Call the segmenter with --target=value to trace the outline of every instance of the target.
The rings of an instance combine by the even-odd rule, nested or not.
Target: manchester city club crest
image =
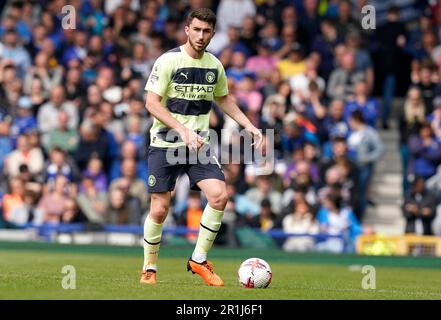
[[[156,178],[152,175],[150,175],[148,179],[148,182],[149,186],[154,186],[156,183]]]
[[[206,73],[206,81],[209,83],[213,83],[215,80],[215,74],[212,72],[210,71]]]

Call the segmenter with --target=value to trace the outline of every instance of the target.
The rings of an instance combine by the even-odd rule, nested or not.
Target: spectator
[[[279,36],[279,31],[281,27],[277,25],[274,21],[270,20],[266,21],[259,33],[260,38],[264,40],[269,46],[272,52],[278,51],[282,48],[283,44],[283,43]]]
[[[306,32],[308,40],[312,40],[314,36],[320,32],[320,18],[318,12],[318,0],[303,0],[303,7],[304,11],[302,15],[300,15],[300,23],[302,27]],[[304,44],[309,48],[310,44],[309,42]]]
[[[9,181],[9,192],[3,196],[2,202],[3,216],[3,220],[7,222],[14,222],[10,221],[13,211],[25,205],[25,190],[23,181],[17,178],[11,178]]]
[[[86,98],[82,100],[79,108],[80,114],[80,119],[84,119],[86,111],[87,110],[98,110],[100,106],[103,101],[103,98],[101,89],[95,84],[92,84],[87,87],[87,93]]]
[[[29,94],[29,96],[32,102],[32,107],[34,115],[37,115],[39,110],[41,106],[42,105],[47,102],[47,96],[44,91],[42,82],[38,79],[33,79],[30,85]]]
[[[281,143],[282,141],[281,135],[283,128],[283,120],[285,113],[285,103],[284,99],[277,95],[273,95],[268,97],[263,105],[262,110],[262,115],[261,120],[262,122],[261,127],[264,129],[270,129],[274,130],[274,148],[281,153],[282,149]]]
[[[366,125],[362,113],[359,111],[354,111],[349,119],[349,124],[351,128],[352,132],[348,138],[349,153],[353,160],[357,164],[359,175],[358,180],[359,190],[359,212],[363,217],[368,200],[368,194],[370,182],[373,174],[374,166],[375,162],[379,160],[384,151],[384,146],[377,131],[373,128]]]
[[[241,195],[243,195],[249,187],[247,183],[246,184],[245,179],[244,175],[245,175],[243,164],[235,163],[229,163],[225,165],[225,167],[224,171],[226,175],[226,180],[227,184],[232,184],[237,189],[237,193]]]
[[[80,189],[83,191],[78,194],[77,201],[78,205],[82,212],[87,218],[88,221],[92,223],[104,223],[108,220],[107,213],[107,202],[108,202],[106,194],[97,190],[95,186],[93,178],[87,176],[83,176]]]
[[[356,208],[356,201],[352,201],[353,192],[353,185],[349,183],[346,176],[343,167],[336,165],[331,167],[326,171],[324,181],[324,186],[318,190],[317,195],[321,204],[325,200],[327,196],[332,195],[337,195],[342,198],[343,204],[347,206]],[[359,220],[362,218],[360,212],[354,212]]]
[[[435,92],[436,84],[433,80],[433,64],[430,60],[426,60],[421,63],[419,68],[418,75],[413,77],[412,81],[413,85],[417,86],[420,90],[423,101],[426,108],[426,114],[432,113],[433,109],[433,100],[435,97]]]
[[[136,144],[133,141],[127,140],[122,143],[119,155],[112,163],[111,172],[109,178],[110,182],[120,177],[121,177],[121,163],[126,159],[133,159],[136,163],[136,177],[143,181],[147,181],[148,176],[147,173],[147,165],[140,153],[138,153]]]
[[[344,0],[339,3],[338,8],[338,13],[336,26],[338,33],[340,37],[345,38],[348,33],[353,30],[358,30],[359,28],[359,23],[353,19],[352,15],[351,14],[351,9],[352,5],[350,0]]]
[[[92,120],[87,119],[81,124],[80,131],[80,140],[79,145],[75,154],[74,153],[74,158],[80,170],[84,170],[86,167],[89,160],[92,156],[96,156],[103,161],[105,169],[110,168],[109,149],[110,149],[107,135],[101,131],[99,127],[92,122]]]
[[[289,81],[292,92],[291,97],[291,104],[297,108],[298,106],[306,103],[310,97],[310,85],[314,82],[317,86],[318,92],[323,92],[325,89],[325,83],[324,79],[317,75],[317,70],[318,66],[315,59],[308,57],[305,63],[305,68],[304,72],[290,78]]]
[[[36,24],[38,25],[33,25],[32,31],[31,40],[28,44],[25,45],[25,47],[29,53],[33,60],[35,56],[39,50],[43,47],[44,40],[46,39],[47,33],[46,27],[40,24]]]
[[[281,20],[283,9],[284,11],[285,4],[275,0],[267,0],[269,1],[262,2],[257,6],[256,15],[256,23],[260,26],[264,25],[266,21],[279,21]]]
[[[125,140],[125,133],[124,122],[120,119],[114,119],[113,109],[113,105],[108,102],[104,101],[99,104],[99,113],[102,119],[102,124],[104,129],[110,133],[114,137],[116,144],[121,145]]]
[[[236,186],[232,184],[227,184],[227,192],[232,206],[231,211],[235,214],[237,214],[237,218],[241,220],[239,223],[243,223],[246,221],[250,220],[254,217],[259,215],[260,211],[260,206],[252,201],[244,195],[237,192]]]
[[[364,73],[356,70],[354,54],[350,52],[347,52],[343,54],[341,62],[341,67],[336,69],[331,73],[327,89],[327,93],[330,98],[335,99],[348,99],[353,98],[354,94],[355,85],[358,81],[366,79]]]
[[[434,220],[436,213],[436,208],[437,200],[434,194],[430,191],[426,189],[424,183],[426,178],[422,177],[416,177],[414,181],[411,189],[405,196],[404,202],[402,206],[402,211],[406,221],[405,233],[417,233],[425,235],[433,235],[432,226],[432,221]],[[422,225],[422,232],[417,229],[417,221],[421,221]]]
[[[75,171],[71,164],[69,164],[66,158],[66,154],[64,150],[58,147],[53,147],[49,153],[49,157],[43,173],[45,182],[51,189],[56,177],[59,175],[63,175],[69,182],[73,182],[75,179]]]
[[[409,169],[409,160],[410,158],[408,142],[410,136],[418,135],[422,124],[425,122],[425,117],[426,113],[424,103],[422,99],[420,90],[416,87],[412,87],[407,91],[407,96],[402,109],[399,111],[398,122],[400,137],[400,152],[403,171],[403,176],[402,187],[405,194],[409,189],[409,181],[408,177]]]
[[[276,58],[272,56],[271,51],[271,46],[267,41],[263,40],[257,44],[257,55],[250,57],[246,62],[245,69],[257,75],[258,80],[256,82],[256,88],[259,89],[263,87],[270,79],[273,72],[276,66]]]
[[[75,106],[71,103],[65,101],[65,93],[63,85],[58,85],[53,88],[50,97],[50,101],[41,106],[38,115],[38,119],[39,129],[42,134],[47,134],[50,130],[58,128],[59,113],[63,111],[69,115],[68,120],[68,129],[76,129],[78,122],[78,112]]]
[[[379,114],[379,106],[377,101],[373,98],[368,95],[368,87],[366,81],[360,80],[355,83],[354,90],[354,97],[348,101],[345,107],[345,118],[348,119],[351,114],[356,110],[360,110],[362,113],[365,120],[368,125],[375,128],[377,119]]]
[[[121,166],[121,170],[122,176],[111,183],[109,188],[110,192],[116,188],[120,188],[133,197],[138,199],[141,205],[143,212],[147,211],[149,199],[148,195],[145,191],[146,186],[144,181],[141,180],[136,177],[136,162],[132,159],[127,158],[122,161]]]
[[[248,215],[243,216],[241,224],[254,228],[259,229],[263,232],[265,232],[273,228],[275,221],[276,215],[271,209],[271,202],[267,199],[263,199],[260,205],[260,210],[259,214],[254,216]]]
[[[242,20],[241,30],[240,41],[246,46],[249,51],[251,56],[253,56],[257,53],[256,48],[256,44],[259,42],[259,38],[256,31],[257,31],[256,24],[253,16],[249,15]]]
[[[287,167],[284,175],[284,179],[285,185],[289,185],[293,179],[300,175],[305,175],[309,177],[312,183],[317,183],[319,178],[319,174],[317,166],[309,161],[305,159],[304,151],[300,157],[296,156],[297,152],[293,155],[293,161],[289,163]],[[303,160],[298,159],[303,157]]]
[[[17,75],[23,80],[31,64],[31,59],[29,53],[25,49],[19,42],[19,38],[15,29],[10,29],[5,32],[3,39],[3,44],[4,44],[1,55],[2,55],[3,59],[10,59],[14,64],[17,69]]]
[[[352,210],[348,207],[343,206],[343,199],[339,196],[331,194],[324,199],[323,204],[317,215],[317,219],[320,226],[320,232],[332,237],[327,238],[326,240],[318,243],[316,248],[320,251],[328,251],[338,253],[346,251],[353,251],[355,242],[357,238],[363,231],[363,230],[359,222],[356,218]]]
[[[286,115],[284,122],[284,128],[281,139],[282,143],[282,148],[286,156],[290,154],[297,148],[302,148],[306,142],[317,143],[317,137],[315,133],[311,131],[308,127],[302,125],[300,122],[301,117],[293,113]]]
[[[79,143],[79,137],[77,132],[75,129],[69,128],[69,115],[66,111],[61,111],[58,115],[58,126],[50,130],[47,135],[43,136],[43,146],[46,153],[49,153],[50,150],[55,147],[59,148],[71,155],[75,153],[78,147]]]
[[[11,123],[12,121],[11,117],[6,115],[7,114],[0,109],[0,177],[2,172],[3,174],[4,168],[4,164],[6,159],[8,155],[13,149],[12,141],[11,140],[9,135]]]
[[[43,93],[45,96],[49,96],[49,94],[56,85],[60,85],[62,80],[63,70],[59,65],[53,68],[49,68],[49,58],[46,52],[41,51],[36,55],[35,60],[35,65],[30,68],[25,77],[24,84],[24,93],[30,93],[30,89],[32,81],[36,79],[40,80],[42,84],[43,89]]]
[[[349,128],[344,118],[345,105],[345,101],[341,99],[332,100],[326,113],[320,115],[316,114],[316,119],[317,133],[321,143],[324,157],[329,156],[326,152],[326,148],[329,147],[328,142],[333,138],[337,137],[337,136],[346,138],[349,133]]]
[[[40,225],[43,221],[43,212],[36,207],[37,203],[38,195],[32,191],[26,189],[24,196],[24,201],[22,206],[19,206],[13,209],[10,216],[9,222],[17,226],[26,225],[27,223],[31,223],[35,225]]]
[[[143,132],[141,130],[141,119],[139,116],[135,115],[130,115],[128,118],[128,131],[126,137],[127,140],[133,142],[136,146],[137,150],[137,154],[138,152],[140,153],[142,149],[146,142],[145,141],[145,136]]]
[[[283,212],[281,213],[289,213],[285,210],[291,210],[293,206],[297,201],[302,201],[304,198],[308,203],[309,205],[314,206],[317,204],[317,191],[310,176],[306,173],[301,173],[290,179],[290,183],[289,188],[284,191],[282,200]],[[279,216],[278,218],[278,222],[282,222]]]
[[[256,181],[256,187],[252,188],[245,193],[245,196],[250,200],[255,203],[261,203],[263,199],[267,198],[270,202],[272,211],[276,214],[279,214],[281,211],[281,202],[282,196],[279,191],[272,190],[271,179],[267,176],[261,175],[263,176],[257,176]]]
[[[10,116],[14,116],[15,114],[14,106],[22,94],[22,82],[17,75],[17,68],[13,64],[11,60],[0,60],[0,102],[3,108]]]
[[[86,58],[88,52],[87,43],[87,34],[85,31],[81,30],[77,30],[74,35],[74,41],[72,45],[64,52],[62,60],[63,61],[63,65],[67,66],[68,65],[70,60],[75,59],[82,61]]]
[[[348,173],[348,178],[354,186],[356,183],[356,177],[357,167],[355,163],[349,158],[348,153],[348,145],[346,139],[343,137],[335,137],[332,141],[332,157],[323,159],[320,168],[320,173],[321,181],[325,181],[324,180],[325,175],[329,168],[333,167],[337,165],[343,168],[345,168]]]
[[[25,134],[32,130],[37,129],[37,122],[34,116],[32,108],[32,102],[30,98],[26,96],[22,96],[17,103],[17,109],[15,118],[12,125],[11,131],[11,135],[15,138],[19,135]]]
[[[255,89],[254,77],[249,75],[245,75],[244,77],[237,85],[236,97],[240,101],[239,104],[243,105],[246,111],[246,114],[253,124],[258,125],[260,121],[260,116],[263,98],[260,92]]]
[[[400,68],[404,65],[402,48],[404,47],[406,40],[405,36],[406,32],[404,24],[399,21],[400,13],[398,7],[392,6],[387,10],[387,22],[379,28],[377,34],[376,32],[378,42],[381,43],[378,54],[381,56],[379,69],[383,71],[384,76],[382,84],[383,105],[382,112],[382,125],[384,129],[389,129],[389,118],[392,105],[392,101],[395,95],[398,77]]]
[[[5,171],[8,177],[14,177],[18,175],[19,171],[19,166],[22,164],[26,164],[34,177],[38,177],[42,173],[44,162],[43,154],[40,148],[31,148],[30,144],[30,140],[28,135],[19,135],[17,139],[17,149],[11,152],[8,156],[5,161]]]
[[[432,129],[437,139],[441,141],[441,96],[437,97],[433,100],[433,108],[434,108],[431,114],[427,117],[427,121],[431,123]]]
[[[280,60],[277,65],[277,67],[281,74],[283,79],[287,79],[296,75],[303,73],[305,71],[304,48],[297,42],[292,45],[292,46],[285,59]]]
[[[329,77],[334,68],[334,49],[338,44],[342,42],[341,38],[339,37],[333,21],[329,19],[324,19],[320,24],[321,33],[318,33],[312,43],[312,51],[317,53],[320,57],[319,73],[320,73],[326,81]]]
[[[418,135],[410,136],[408,143],[410,155],[409,172],[412,176],[418,176],[427,179],[434,175],[437,167],[441,162],[441,144],[434,136],[430,123],[424,122],[421,126]]]
[[[373,63],[371,59],[371,56],[368,50],[362,48],[362,41],[360,32],[356,30],[353,30],[346,34],[345,44],[349,52],[353,52],[355,59],[356,70],[363,72],[365,76],[366,86],[366,94],[368,95],[372,94],[374,87],[374,74]]]
[[[142,214],[139,201],[126,193],[122,190],[116,188],[111,191],[109,197],[109,202],[107,206],[108,207],[107,222],[111,224],[124,225],[139,225],[141,222],[141,214]]]
[[[25,187],[25,191],[31,191],[38,195],[40,195],[42,190],[42,185],[41,181],[32,176],[27,165],[23,164],[19,166],[19,173],[17,177],[19,179],[22,181]]]
[[[281,33],[280,38],[282,42],[281,45],[282,45],[278,50],[274,52],[274,57],[278,59],[278,60],[282,59],[289,54],[293,47],[302,43],[301,39],[299,39],[298,35],[298,31],[293,24],[291,24],[287,22],[285,22],[281,28]]]
[[[103,164],[101,160],[95,156],[92,156],[88,163],[86,170],[84,170],[82,174],[83,178],[85,176],[89,177],[93,180],[96,191],[106,193],[107,191],[107,177],[103,170]],[[85,191],[80,189],[80,193],[81,192]]]
[[[61,219],[61,223],[71,223],[80,221],[80,214],[78,206],[75,200],[71,198],[65,199],[63,213]]]
[[[55,179],[54,184],[54,188],[50,190],[42,197],[38,203],[37,208],[42,211],[43,217],[43,223],[52,223],[57,224],[61,222],[65,207],[65,203],[69,198],[68,181],[63,175],[58,175]]]
[[[140,43],[134,43],[132,50],[132,58],[129,67],[132,74],[130,78],[138,78],[142,79],[144,76],[150,72],[152,66],[152,62],[148,58],[148,51],[144,44]]]
[[[67,70],[64,83],[64,87],[66,95],[66,100],[73,103],[80,110],[82,101],[86,99],[86,93],[88,89],[83,81],[81,81],[81,72],[80,68],[76,67],[72,67]],[[82,118],[82,115],[80,111],[80,118]]]
[[[282,223],[284,233],[295,234],[299,236],[288,236],[283,245],[283,250],[288,251],[309,251],[314,250],[315,244],[315,240],[314,235],[318,234],[319,230],[319,227],[310,207],[307,202],[303,200],[304,201],[297,201],[295,204],[294,210],[289,214],[285,216]]]
[[[244,79],[245,76],[251,74],[251,72],[245,68],[246,57],[243,52],[238,51],[237,52],[233,52],[231,62],[231,67],[226,70],[226,73],[227,77],[232,79],[236,82],[239,82]]]
[[[241,27],[241,21],[247,16],[254,16],[256,11],[255,4],[250,0],[237,1],[235,0],[221,0],[219,4],[217,12],[218,26],[217,25],[218,32],[226,32],[228,27],[230,26]]]
[[[203,208],[201,204],[200,193],[195,191],[190,192],[187,203],[187,209],[185,215],[186,225],[187,229],[198,230],[203,212]],[[186,236],[187,240],[193,243],[197,240],[197,233],[188,233]]]

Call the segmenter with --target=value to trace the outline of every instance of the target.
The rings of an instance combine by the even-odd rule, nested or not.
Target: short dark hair
[[[353,111],[350,117],[354,120],[360,123],[365,123],[365,121],[363,113],[359,110],[354,110],[356,111]]]
[[[397,14],[397,16],[400,12],[400,8],[399,7],[395,5],[392,5],[388,8],[387,13],[390,14]]]
[[[215,28],[217,20],[216,16],[212,10],[208,8],[201,8],[193,10],[189,13],[187,18],[186,25],[190,25],[194,18],[208,23],[212,25],[213,28]]]
[[[29,172],[29,168],[28,165],[24,164],[21,164],[19,167],[19,172],[21,173],[25,173]]]

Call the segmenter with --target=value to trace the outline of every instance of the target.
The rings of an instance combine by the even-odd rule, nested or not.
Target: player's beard
[[[200,53],[204,51],[205,51],[206,47],[209,45],[210,41],[207,41],[207,43],[199,49],[193,41],[189,38],[189,42],[191,47],[197,52]]]

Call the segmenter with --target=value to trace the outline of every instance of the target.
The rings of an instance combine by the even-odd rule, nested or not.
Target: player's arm
[[[146,104],[146,108],[150,113],[154,117],[160,121],[165,125],[170,128],[175,130],[181,137],[188,147],[193,150],[197,150],[199,148],[203,145],[203,138],[197,134],[193,131],[187,128],[173,117],[169,111],[161,104],[161,96],[149,90],[147,94]]]
[[[252,136],[254,140],[253,144],[256,148],[260,148],[262,144],[263,139],[262,134],[251,122],[247,117],[240,109],[235,102],[231,96],[227,94],[228,95],[217,97],[215,98],[217,103],[224,113],[228,115],[240,125],[245,128],[246,131]]]

